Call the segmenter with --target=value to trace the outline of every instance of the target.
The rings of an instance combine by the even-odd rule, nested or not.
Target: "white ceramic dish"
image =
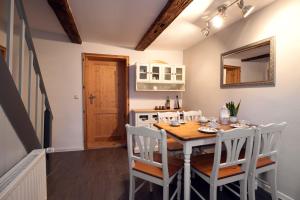
[[[206,127],[201,127],[197,130],[204,133],[214,134],[212,133],[217,133],[218,130],[214,128]]]
[[[249,128],[249,126],[245,124],[236,123],[234,124],[230,124],[231,127],[236,128]]]
[[[181,124],[185,124],[187,123],[183,120],[180,120],[179,123]]]

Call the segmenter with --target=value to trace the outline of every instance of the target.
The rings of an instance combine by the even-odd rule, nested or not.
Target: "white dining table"
[[[165,123],[158,123],[153,126],[155,126],[160,129],[164,129],[167,132],[168,136],[174,138],[175,140],[183,145],[184,163],[184,200],[189,200],[190,198],[191,184],[191,167],[190,163],[192,151],[192,148],[196,146],[200,146],[204,145],[215,144],[216,140],[216,134],[208,134],[200,132],[197,130],[202,126],[207,126],[205,125],[200,125],[200,123],[196,122],[188,122],[185,124],[181,125],[178,127],[174,127],[169,124]],[[218,129],[229,130],[233,128],[228,125],[222,125],[217,128],[220,128]]]

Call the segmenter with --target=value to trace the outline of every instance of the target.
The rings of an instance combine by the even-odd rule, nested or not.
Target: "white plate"
[[[186,124],[186,122],[182,120],[178,122],[181,124]]]
[[[245,124],[236,123],[234,124],[230,124],[231,127],[236,128],[249,128],[249,126]]]
[[[171,122],[170,126],[175,127],[176,127],[180,126],[180,123],[176,124],[172,124]]]
[[[206,127],[200,127],[198,130],[198,131],[206,133],[216,133],[218,130],[214,128]]]

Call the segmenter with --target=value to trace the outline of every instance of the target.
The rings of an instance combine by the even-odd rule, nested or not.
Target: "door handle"
[[[94,97],[91,93],[89,97],[90,103],[91,104],[93,104],[93,100],[97,97],[95,95]]]

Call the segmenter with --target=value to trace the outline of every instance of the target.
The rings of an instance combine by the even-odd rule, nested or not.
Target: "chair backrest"
[[[271,123],[273,124],[264,125],[260,125],[257,129],[257,134],[256,134],[254,143],[252,159],[251,163],[251,169],[254,170],[256,169],[256,164],[258,159],[266,157],[270,157],[276,164],[277,160],[278,148],[280,137],[284,129],[287,125],[287,124],[288,123],[284,122],[283,123],[277,124]]]
[[[159,112],[157,113],[158,117],[158,122],[162,122],[169,123],[174,120],[178,120],[180,119],[180,115],[179,112]]]
[[[134,166],[136,161],[138,161],[148,165],[154,166],[162,169],[163,173],[163,177],[165,180],[169,178],[168,166],[167,149],[167,138],[165,130],[156,130],[145,127],[134,127],[127,124],[126,123],[127,139],[128,156],[129,162],[129,168],[131,171]],[[158,141],[161,145],[161,162],[154,160],[154,152],[155,146]],[[140,153],[135,155],[133,152],[133,139],[137,143]]]
[[[200,110],[196,111],[186,111],[188,112],[183,111],[183,119],[186,121],[199,121],[201,116],[202,116],[202,111]]]
[[[213,169],[211,175],[211,181],[217,181],[220,169],[223,168],[232,166],[241,165],[242,172],[247,176],[251,159],[251,155],[253,146],[253,140],[255,133],[255,128],[238,128],[226,131],[219,131],[217,134],[217,139],[215,147],[215,152]],[[244,146],[245,148],[245,155],[243,156],[241,155],[241,151]],[[222,151],[222,146],[225,146],[225,151]]]

